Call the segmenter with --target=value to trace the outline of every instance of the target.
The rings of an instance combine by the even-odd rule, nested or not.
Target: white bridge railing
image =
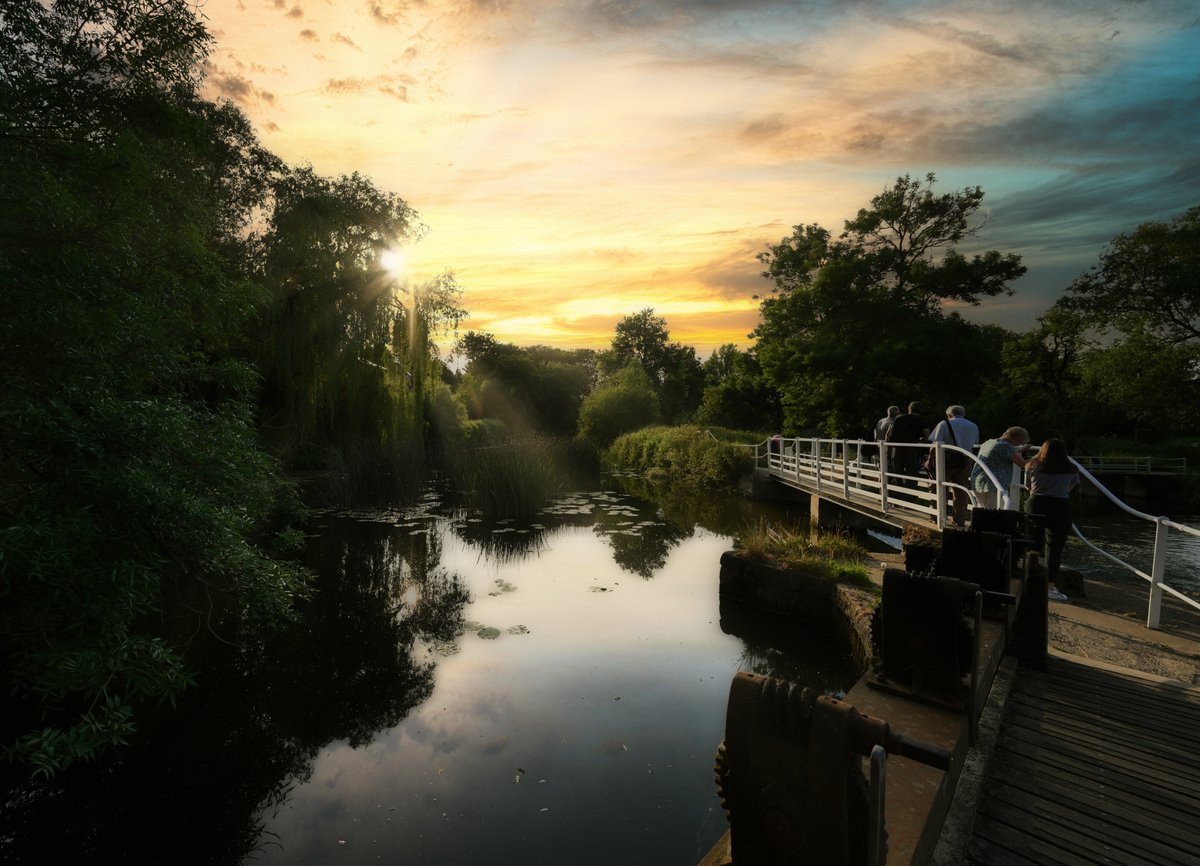
[[[953,489],[965,490],[972,507],[997,507],[1003,509],[1020,509],[1023,474],[1014,467],[1012,485],[1003,490],[995,474],[974,454],[956,446],[937,443],[934,447],[936,478],[895,471],[889,464],[890,449],[918,449],[921,457],[930,452],[930,444],[889,443],[877,448],[877,443],[860,440],[808,438],[772,438],[753,446],[756,467],[766,468],[771,475],[796,484],[813,493],[836,499],[888,522],[912,522],[943,530],[947,525]],[[1084,477],[1128,515],[1156,525],[1151,571],[1147,573],[1098,547],[1073,525],[1074,534],[1087,546],[1151,584],[1146,624],[1150,629],[1159,627],[1163,593],[1169,594],[1200,610],[1200,601],[1168,585],[1165,581],[1169,532],[1175,531],[1200,539],[1199,529],[1135,510],[1114,496],[1085,466],[1072,459]],[[987,475],[996,491],[994,502],[984,503],[977,492],[945,480],[945,453],[951,449],[964,454]]]
[[[1145,456],[1092,456],[1080,455],[1074,460],[1078,465],[1094,474],[1108,473],[1133,474],[1184,474],[1187,470],[1187,457],[1172,458]]]

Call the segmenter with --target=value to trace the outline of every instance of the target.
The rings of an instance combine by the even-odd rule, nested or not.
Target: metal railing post
[[[848,440],[842,440],[842,466],[843,496],[847,501],[850,497],[849,449]],[[861,462],[861,446],[860,448],[859,458]]]
[[[936,497],[937,527],[940,531],[945,529],[947,519],[946,496],[946,485],[945,454],[941,442],[936,442],[935,447],[935,476],[934,481]]]
[[[1159,628],[1163,592],[1162,588],[1165,571],[1166,545],[1169,528],[1167,524],[1168,518],[1161,516],[1157,518],[1151,574],[1151,584],[1146,624],[1148,628],[1155,629]]]
[[[821,494],[821,476],[820,453],[819,438],[813,438],[811,441],[811,454],[813,459],[815,472],[815,483],[817,495]]]
[[[885,514],[889,512],[888,491],[888,449],[886,443],[879,445],[880,496],[880,503],[881,511]]]

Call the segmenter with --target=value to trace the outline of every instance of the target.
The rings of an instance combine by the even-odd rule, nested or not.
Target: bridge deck
[[[966,862],[978,866],[1031,866],[1035,864],[1090,866],[1097,864],[1180,866],[1200,864],[1200,759],[1195,748],[1195,736],[1200,727],[1200,690],[1054,655],[1046,673],[1022,669],[1014,681],[982,791]]]

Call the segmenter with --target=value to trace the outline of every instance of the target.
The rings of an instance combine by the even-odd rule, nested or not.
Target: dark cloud
[[[343,44],[357,51],[362,51],[361,47],[356,44],[351,38],[339,32],[332,37],[332,42]]]
[[[258,87],[251,80],[240,74],[228,72],[218,67],[209,65],[206,78],[207,85],[220,96],[242,106],[258,104],[274,104],[277,98],[275,93]]]
[[[778,237],[739,237],[733,244],[726,247],[719,254],[698,267],[695,272],[697,280],[720,296],[729,299],[748,298],[769,290],[770,284],[761,276],[763,268],[757,257],[769,243],[778,243]]]
[[[301,7],[297,5],[292,7],[286,14],[287,17],[298,19],[304,17],[304,12]]]
[[[382,75],[369,78],[353,77],[338,79],[331,79],[322,87],[323,92],[334,95],[353,95],[371,91],[375,91],[401,101],[408,102],[408,85],[414,83],[412,79],[407,76],[386,76]]]
[[[307,28],[300,31],[299,34],[300,38],[306,41],[310,41],[315,42],[320,41],[320,38],[316,31],[309,28]]]
[[[368,13],[373,20],[380,24],[387,26],[392,26],[402,23],[409,4],[402,2],[398,3],[394,2],[387,3],[383,2],[368,2],[367,7]]]
[[[774,113],[747,124],[740,134],[740,138],[750,143],[756,143],[776,139],[785,133],[789,127],[782,114]]]

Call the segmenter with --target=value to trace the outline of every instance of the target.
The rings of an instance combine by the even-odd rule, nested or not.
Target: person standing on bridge
[[[900,408],[897,404],[888,407],[886,415],[878,420],[874,426],[872,438],[876,444],[872,446],[874,450],[874,462],[879,462],[878,453],[886,441],[888,433],[895,419],[900,413]]]
[[[1000,483],[1002,489],[1008,490],[1012,483],[1013,466],[1024,468],[1026,464],[1022,452],[1029,441],[1029,433],[1022,427],[1010,427],[998,438],[986,440],[980,447],[978,456]],[[978,463],[971,469],[969,477],[973,490],[978,494],[989,494],[985,497],[978,497],[986,507],[995,508],[999,506],[1000,493]]]
[[[1060,439],[1050,438],[1045,441],[1037,453],[1027,464],[1027,482],[1031,496],[1029,503],[1030,513],[1038,518],[1035,522],[1034,542],[1038,550],[1042,550],[1047,530],[1049,534],[1049,548],[1046,567],[1048,599],[1060,602],[1070,600],[1057,586],[1063,550],[1072,525],[1069,495],[1079,483],[1079,474],[1071,463],[1065,445]]]
[[[924,416],[924,410],[921,402],[913,401],[908,406],[908,414],[896,416],[886,434],[886,440],[893,446],[889,450],[889,468],[894,472],[907,477],[901,479],[900,484],[914,488],[918,480],[923,453],[921,449],[912,446],[928,442],[929,428]]]
[[[961,405],[951,405],[946,408],[946,419],[938,423],[928,438],[933,444],[953,445],[971,453],[979,442],[979,430],[977,425],[965,418],[965,408]],[[954,485],[950,489],[953,499],[953,520],[960,527],[965,526],[967,518],[969,494],[968,487],[970,470],[973,464],[969,457],[959,451],[947,450],[944,454],[945,479],[939,479]],[[934,457],[935,451],[931,449],[930,458]]]

